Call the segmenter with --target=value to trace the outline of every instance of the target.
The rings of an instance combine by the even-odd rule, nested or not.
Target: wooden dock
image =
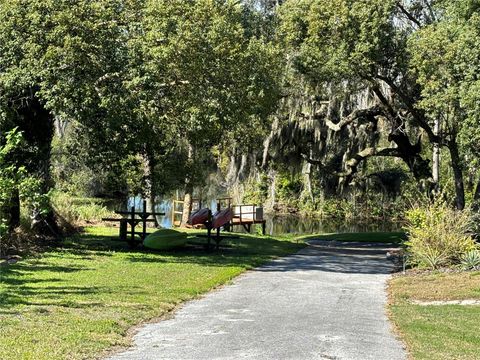
[[[254,204],[249,204],[243,205],[236,205],[232,206],[234,212],[234,216],[229,226],[232,231],[234,226],[242,226],[246,231],[250,233],[252,225],[258,224],[262,226],[262,234],[265,235],[266,231],[266,221],[263,216],[263,207],[259,207]]]
[[[255,204],[250,204],[232,205],[232,198],[228,197],[216,199],[217,203],[216,212],[220,211],[223,209],[231,207],[234,213],[234,216],[231,222],[224,227],[226,231],[234,231],[234,227],[243,227],[246,232],[250,233],[253,225],[262,225],[262,234],[265,235],[266,231],[266,221],[263,215],[263,207],[258,206]],[[181,223],[181,218],[183,211],[184,202],[179,200],[173,200],[172,222],[173,226],[177,227],[180,226],[189,226]],[[198,199],[192,199],[192,211],[202,208],[202,202]]]

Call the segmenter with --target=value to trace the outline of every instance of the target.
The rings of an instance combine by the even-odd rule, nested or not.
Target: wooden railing
[[[265,233],[265,221],[263,217],[263,211],[259,211],[263,207],[252,204],[232,205],[232,198],[226,197],[217,199],[217,212],[226,208],[232,208],[234,215],[233,219],[230,223],[229,227],[230,229],[234,226],[243,226],[250,233],[251,226],[255,224],[262,224],[263,233]],[[181,218],[183,214],[184,201],[178,200],[173,200],[172,219],[172,224],[175,226],[181,226]],[[198,199],[194,199],[192,202],[192,210],[196,210],[201,208],[203,203]]]
[[[173,200],[172,219],[172,225],[175,226],[181,226],[182,217],[183,213],[184,201],[178,200]],[[202,203],[200,199],[192,199],[192,208],[189,212],[194,211],[199,209],[202,207]]]
[[[259,207],[255,204],[245,204],[241,205],[234,205],[233,208],[234,214],[234,218],[238,218],[240,222],[251,221],[262,221],[263,219],[263,212],[261,218],[259,218],[258,209],[262,208],[260,207]]]

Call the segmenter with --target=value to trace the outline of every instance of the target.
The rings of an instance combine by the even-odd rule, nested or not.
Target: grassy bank
[[[444,273],[400,276],[391,280],[389,288],[391,299],[390,312],[391,318],[401,336],[406,343],[413,358],[417,360],[464,359],[480,359],[480,335],[479,331],[480,317],[480,306],[450,305],[433,305],[427,306],[414,304],[415,301],[442,301],[475,299],[480,300],[480,271],[471,273]]]
[[[44,254],[37,258],[28,259],[7,267],[0,267],[0,359],[78,359],[93,358],[113,346],[124,346],[128,344],[127,329],[145,320],[161,316],[183,301],[193,298],[221,284],[225,283],[245,270],[261,264],[273,258],[295,252],[303,246],[292,239],[259,238],[248,236],[232,241],[231,247],[210,254],[197,248],[161,253],[154,253],[138,250],[128,250],[122,242],[111,240],[118,230],[114,228],[87,228],[86,233],[69,239],[62,248]]]
[[[401,232],[367,232],[363,233],[337,233],[317,235],[311,235],[300,238],[305,241],[310,240],[316,239],[321,240],[338,241],[349,242],[358,242],[381,243],[388,243],[399,244],[403,242],[406,238],[405,234]]]

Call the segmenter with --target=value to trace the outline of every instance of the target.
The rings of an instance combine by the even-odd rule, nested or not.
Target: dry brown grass
[[[452,300],[475,299],[480,299],[480,272],[461,272],[457,273],[437,273],[411,274],[404,276],[399,276],[393,279],[390,283],[390,289],[397,299],[416,300]]]

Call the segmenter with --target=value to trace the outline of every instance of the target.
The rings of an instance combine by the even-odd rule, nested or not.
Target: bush
[[[462,256],[461,261],[461,268],[464,270],[475,270],[480,269],[480,251],[477,249],[473,250],[471,250],[467,252]]]
[[[301,194],[303,187],[302,179],[300,174],[296,174],[284,171],[286,172],[279,172],[277,176],[275,189],[276,195],[276,199],[277,203],[285,207],[293,209],[299,209],[299,198]]]
[[[410,239],[406,243],[410,256],[410,260],[414,265],[425,268],[436,269],[451,266],[460,263],[465,255],[470,251],[477,249],[477,245],[471,235],[471,215],[468,210],[458,211],[449,208],[445,203],[435,204],[424,207],[416,207],[406,212],[407,225],[406,230]]]
[[[269,178],[266,174],[262,174],[258,179],[249,179],[245,184],[243,198],[244,203],[261,205],[265,203],[268,197],[268,193],[270,182]]]
[[[320,205],[320,212],[323,217],[342,219],[350,219],[354,217],[354,208],[352,203],[344,199],[325,199]]]
[[[0,257],[10,253],[18,253],[33,248],[34,238],[28,234],[32,221],[32,214],[35,218],[38,216],[47,213],[49,209],[49,193],[45,194],[43,191],[43,180],[32,175],[25,166],[20,163],[18,154],[23,148],[25,144],[22,132],[21,133],[17,128],[0,135]],[[20,228],[15,228],[19,225],[8,209],[12,206],[22,206],[24,212],[28,212],[28,221],[20,221]]]

